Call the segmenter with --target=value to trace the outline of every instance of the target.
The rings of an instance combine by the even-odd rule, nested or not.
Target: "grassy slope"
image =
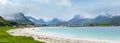
[[[7,21],[3,18],[0,16],[0,24],[10,24],[12,22]]]
[[[4,20],[0,15],[0,22],[3,23],[8,21]]]
[[[16,36],[13,36],[9,35],[6,31],[10,29],[13,29],[13,27],[0,27],[0,43],[45,43],[43,42],[33,40],[31,37]]]

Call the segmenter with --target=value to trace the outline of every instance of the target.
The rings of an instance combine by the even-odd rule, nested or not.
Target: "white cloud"
[[[8,1],[6,0],[0,0],[0,4],[3,5],[7,4]]]
[[[61,6],[72,6],[72,2],[71,4],[70,0],[61,0],[57,3],[56,4],[56,5]]]
[[[11,1],[7,0],[0,0],[0,4],[2,5],[13,4]]]
[[[61,7],[62,6],[71,6],[72,4],[70,0],[29,0],[33,2],[40,3],[49,5],[53,5]]]
[[[43,4],[51,2],[51,0],[31,0],[33,1],[40,2],[41,3],[45,3]]]
[[[56,17],[63,20],[67,20],[72,18],[75,14],[79,14],[84,15],[85,13],[85,17],[88,17],[89,18],[97,15],[97,13],[104,11],[100,9],[102,9],[106,8],[104,7],[108,8],[112,6],[112,7],[116,6],[119,6],[120,4],[119,2],[120,2],[120,1],[113,1],[114,0],[110,1],[106,0],[107,1],[101,0],[98,1],[94,0],[93,2],[93,0],[89,2],[90,1],[83,2],[85,1],[79,1],[78,3],[74,3],[70,1],[72,0],[0,0],[0,14],[6,14],[7,11],[7,14],[19,12],[24,12],[28,17],[29,15],[37,18],[43,18],[47,20],[51,19],[55,17]],[[116,11],[115,9],[114,12]],[[114,8],[110,8],[112,9]],[[118,9],[117,11],[119,11]]]

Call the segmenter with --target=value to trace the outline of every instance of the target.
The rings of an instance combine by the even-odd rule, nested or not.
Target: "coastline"
[[[12,29],[7,31],[10,35],[17,36],[22,36],[31,37],[35,39],[33,40],[42,41],[48,43],[120,43],[119,41],[107,40],[102,40],[94,39],[80,38],[78,38],[66,37],[55,35],[45,33],[39,32],[32,30],[32,28],[22,28],[24,29],[19,28],[17,29]],[[37,26],[36,28],[38,28]]]

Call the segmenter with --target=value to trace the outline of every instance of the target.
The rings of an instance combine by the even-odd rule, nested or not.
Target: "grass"
[[[32,38],[31,37],[19,36],[13,36],[9,35],[6,31],[11,29],[15,29],[15,27],[0,27],[0,43],[46,43],[44,42],[36,41]]]

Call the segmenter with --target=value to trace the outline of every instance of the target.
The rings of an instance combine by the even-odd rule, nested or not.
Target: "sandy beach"
[[[33,40],[42,41],[48,43],[120,43],[119,39],[118,41],[110,40],[104,40],[94,39],[80,38],[75,38],[62,36],[55,35],[46,33],[38,32],[31,29],[33,28],[23,28],[25,29],[17,28],[19,29],[14,29],[6,31],[11,35],[16,36],[22,36],[31,37],[35,39]]]

